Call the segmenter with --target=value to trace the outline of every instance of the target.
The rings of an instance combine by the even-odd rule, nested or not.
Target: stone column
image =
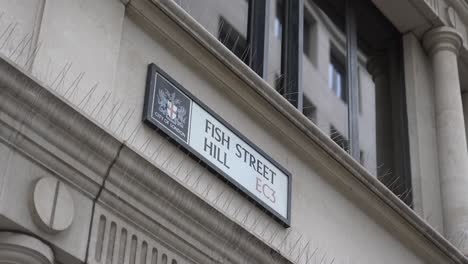
[[[51,248],[39,240],[27,235],[8,232],[0,232],[0,263],[25,264],[54,264],[54,256]]]
[[[394,172],[393,139],[392,113],[391,104],[391,94],[389,90],[389,85],[388,62],[387,57],[383,54],[370,57],[367,66],[368,71],[372,76],[375,87],[375,126],[376,138],[376,158],[377,176],[383,183],[393,180],[392,173]]]
[[[455,29],[447,27],[438,27],[426,33],[423,42],[425,47],[431,58],[434,79],[435,101],[436,134],[438,146],[438,158],[445,232],[445,236],[466,255],[468,254],[468,158],[462,102],[458,71],[457,56],[462,43],[462,37]]]

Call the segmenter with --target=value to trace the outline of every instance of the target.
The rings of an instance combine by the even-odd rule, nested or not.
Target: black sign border
[[[154,128],[162,131],[164,135],[169,136],[172,142],[183,148],[186,152],[188,151],[195,160],[203,162],[213,172],[239,192],[247,196],[248,199],[261,209],[265,209],[267,214],[277,221],[283,226],[287,228],[291,226],[291,200],[292,178],[291,173],[278,163],[239,132],[202,102],[200,101],[181,85],[172,78],[163,70],[154,63],[149,63],[148,68],[143,113],[143,122]],[[157,121],[152,118],[151,107],[152,101],[155,91],[156,74],[160,74],[165,78],[181,92],[220,122],[232,132],[279,169],[288,177],[287,213],[287,218],[283,217],[272,208],[230,177],[225,173],[192,148],[185,142]]]

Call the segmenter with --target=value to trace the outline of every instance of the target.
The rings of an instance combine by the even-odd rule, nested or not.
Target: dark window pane
[[[315,20],[312,15],[308,8],[304,9],[303,32],[303,52],[307,59],[315,65],[317,62],[317,53],[316,55],[317,49],[317,28]]]
[[[332,140],[342,148],[347,151],[349,148],[349,143],[347,139],[332,125],[330,127],[330,136]]]
[[[270,17],[269,25],[268,54],[268,63],[265,76],[266,81],[272,86],[280,93],[284,92],[283,91],[283,80],[284,78],[282,70],[282,52],[284,27],[285,19],[284,0],[274,0],[270,2],[269,18]]]
[[[305,19],[304,18],[304,23],[303,28],[304,32],[303,43],[303,50],[304,54],[310,58],[311,48],[310,49],[311,42],[310,37],[311,39],[311,25],[309,21]]]
[[[248,58],[247,41],[245,37],[238,31],[224,18],[220,16],[219,23],[219,27],[218,40],[220,41],[238,57],[246,63],[248,64]]]

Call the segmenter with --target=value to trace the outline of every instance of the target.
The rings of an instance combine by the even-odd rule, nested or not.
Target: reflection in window
[[[346,72],[344,64],[337,58],[337,56],[332,53],[331,53],[330,57],[329,70],[329,86],[337,97],[341,98],[343,102],[347,103],[348,102],[347,98],[346,83]]]
[[[328,134],[333,141],[346,151],[349,149],[348,130],[348,110],[346,88],[345,84],[346,82],[345,57],[342,51],[345,50],[346,44],[343,40],[345,34],[316,4],[311,1],[305,1],[304,9],[303,42],[302,77],[303,90],[305,95],[303,102],[303,113],[319,127],[324,133]]]
[[[276,3],[276,14],[274,22],[274,34],[277,39],[281,40],[282,38],[283,33],[284,17],[283,1],[282,0],[278,0]]]
[[[310,120],[314,123],[317,124],[317,109],[315,105],[305,96],[303,98],[304,105],[303,108],[303,114]]]
[[[268,10],[270,21],[266,24],[270,26],[267,30],[269,31],[268,48],[268,53],[267,58],[268,64],[266,68],[266,72],[265,77],[266,81],[272,86],[280,93],[284,92],[283,85],[282,59],[283,40],[285,20],[284,0],[272,0],[270,5],[270,10]]]
[[[345,0],[313,0],[320,11],[315,14],[319,42],[318,47],[316,68],[310,67],[304,61],[303,84],[311,83],[306,89],[313,90],[318,99],[313,98],[317,104],[319,122],[333,124],[330,130],[330,136],[341,147],[347,149],[348,145],[353,147],[352,156],[405,202],[410,206],[412,201],[411,174],[409,162],[408,135],[406,108],[405,99],[404,76],[402,56],[402,35],[373,4],[372,1],[355,1],[356,5],[347,6]],[[328,96],[317,87],[320,79],[309,77],[314,74],[314,70],[325,76],[329,89],[334,92],[331,96],[340,98],[343,103],[335,103],[339,100],[329,100]],[[347,47],[345,42],[349,39],[357,40],[350,49],[356,56],[343,56]],[[346,78],[347,73],[356,73],[357,83],[347,83]],[[342,116],[343,106],[352,110],[347,117],[350,122],[346,127],[346,119]],[[349,129],[357,133],[347,136],[343,133]],[[352,95],[358,100],[349,100],[348,93]],[[331,56],[320,56],[328,51]],[[356,29],[348,26],[353,24],[357,25]],[[350,29],[347,35],[342,29]],[[306,1],[313,10],[315,6]],[[348,72],[347,65],[351,67]]]
[[[305,7],[304,9],[303,36],[303,52],[306,56],[312,63],[316,64],[316,56],[315,54],[316,50],[316,41],[315,22],[312,16]]]

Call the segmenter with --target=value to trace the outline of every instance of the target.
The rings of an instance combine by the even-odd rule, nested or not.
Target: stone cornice
[[[457,10],[457,14],[461,17],[464,22],[464,23],[468,24],[468,3],[464,0],[446,0],[447,3],[452,6]]]
[[[201,255],[214,260],[227,259],[234,263],[239,263],[247,257],[254,263],[291,263],[266,244],[169,177],[162,177],[169,172],[157,168],[144,159],[133,150],[125,146],[120,150],[124,143],[114,138],[109,131],[93,123],[78,110],[60,100],[54,93],[44,88],[36,81],[4,59],[0,59],[0,121],[12,124],[10,136],[2,139],[15,147],[21,146],[23,151],[49,168],[64,173],[58,173],[78,186],[91,197],[95,197],[98,188],[102,183],[102,179],[115,157],[120,154],[111,172],[100,202],[153,233],[163,236],[172,236],[180,246],[172,245],[180,251],[201,263]],[[428,253],[451,259],[451,263],[468,263],[464,256],[428,225],[379,182],[335,144],[304,116],[294,108],[253,72],[220,44],[215,47],[205,43],[203,47],[213,52],[214,56],[266,100],[288,120],[288,126],[292,125],[303,134],[302,138],[308,142],[304,155],[312,155],[311,152],[325,153],[331,162],[337,166],[345,168],[351,175],[330,175],[330,177],[345,177],[351,189],[365,189],[359,195],[372,199],[373,206],[368,210],[390,216],[387,220],[396,231],[404,233],[420,243],[416,243]],[[184,30],[200,30],[198,38],[209,38],[205,41],[219,43],[201,27],[193,24]],[[120,189],[120,194],[114,188],[126,177],[124,171],[131,171],[133,179]],[[53,152],[59,152],[71,159],[57,162],[58,157],[53,157]],[[178,12],[183,12],[170,0],[163,2]],[[138,211],[137,203],[145,208],[149,208],[154,214]],[[120,199],[118,195],[131,197],[133,201]],[[151,193],[141,189],[142,185],[147,185]],[[187,23],[194,23],[190,17],[185,17]],[[209,252],[198,248],[210,248]],[[159,225],[153,225],[156,218]],[[136,213],[144,217],[134,217]],[[48,151],[49,156],[41,155]],[[32,144],[38,145],[32,150]]]
[[[18,234],[7,232],[0,232],[0,261],[3,263],[33,264],[54,264],[54,255],[51,249],[46,245],[40,241],[35,238],[22,234]]]
[[[152,19],[144,13],[152,13],[151,9],[146,9],[148,2],[151,2],[160,9],[172,20],[185,31],[189,34],[204,48],[208,51],[263,98],[285,117],[298,129],[302,131],[307,138],[312,141],[330,156],[334,160],[349,171],[352,174],[354,183],[364,185],[367,190],[377,196],[384,204],[421,235],[430,241],[435,246],[454,261],[454,263],[468,263],[468,259],[442,236],[418,216],[397,197],[340,148],[336,144],[308,119],[299,112],[261,78],[228,50],[197,22],[172,0],[132,0],[128,6],[151,23]],[[169,38],[172,36],[165,35]]]
[[[201,263],[206,263],[207,258],[214,262],[243,263],[247,259],[253,263],[291,263],[266,244],[251,234],[244,228],[234,222],[168,176],[166,171],[158,169],[135,152],[117,140],[107,131],[92,122],[71,106],[66,104],[50,91],[44,88],[36,81],[4,59],[0,59],[0,113],[0,140],[17,149],[65,178],[94,199],[108,169],[111,168],[110,177],[98,202],[108,207],[116,213],[156,236],[167,239],[167,243],[187,257]],[[126,195],[138,203],[122,202],[121,195]],[[132,180],[125,179],[128,184],[121,186],[122,178],[132,174]],[[151,208],[150,214],[143,208]],[[114,165],[114,157],[118,157]],[[117,191],[114,186],[119,186]]]

